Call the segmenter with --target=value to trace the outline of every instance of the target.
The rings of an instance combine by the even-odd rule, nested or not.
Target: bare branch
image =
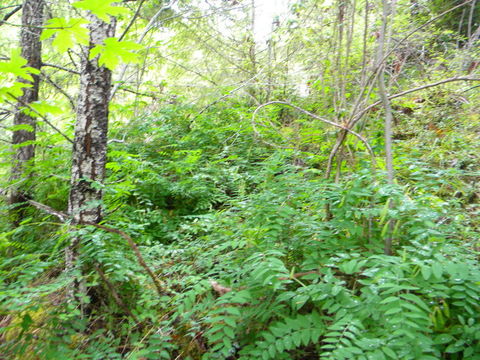
[[[45,67],[50,67],[65,71],[76,75],[80,75],[80,72],[75,70],[60,66],[55,64],[47,63],[42,63],[42,66]]]
[[[480,81],[480,78],[466,77],[453,77],[447,79],[406,90],[402,92],[388,96],[388,100],[392,100],[409,94],[415,92],[423,90],[429,88],[452,82],[459,81]],[[329,174],[329,169],[331,169],[332,164],[336,154],[346,138],[347,132],[346,130],[343,130],[339,136],[338,140],[334,147],[330,153],[327,166],[327,174]],[[381,100],[380,100],[366,107],[360,111],[355,115],[351,119],[348,124],[348,128],[353,128],[363,117],[368,111],[377,106],[381,104]]]
[[[69,221],[69,216],[65,213],[52,208],[46,205],[32,200],[28,200],[27,202],[31,205],[40,210],[47,213],[47,214],[52,215],[58,218],[61,222],[65,223],[68,219]]]
[[[55,82],[47,75],[43,72],[41,72],[42,77],[50,84],[56,89],[63,95],[67,98],[70,104],[72,109],[75,110],[76,108],[75,102],[73,98]]]
[[[8,19],[16,13],[22,8],[22,5],[17,5],[13,10],[6,14],[0,22],[0,26],[7,23]]]
[[[367,140],[359,134],[352,130],[348,127],[344,125],[333,122],[327,119],[321,117],[306,110],[290,103],[283,101],[272,101],[261,105],[256,109],[252,115],[252,123],[254,131],[258,134],[256,130],[255,123],[255,117],[259,110],[264,107],[270,105],[275,104],[279,104],[288,106],[293,108],[305,114],[323,122],[330,125],[341,129],[353,135],[359,139],[365,146],[370,154],[373,166],[376,166],[375,156],[373,151]]]

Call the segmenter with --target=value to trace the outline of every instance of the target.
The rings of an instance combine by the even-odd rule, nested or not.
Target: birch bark
[[[98,58],[89,59],[89,50],[96,45],[101,44],[106,38],[114,36],[115,22],[107,23],[99,19],[94,15],[90,14],[86,17],[90,22],[89,26],[90,34],[90,45],[84,48],[80,80],[80,89],[77,110],[77,120],[75,126],[75,130],[71,176],[71,185],[69,197],[68,211],[73,220],[73,224],[88,223],[99,223],[102,217],[102,204],[103,192],[101,188],[105,175],[106,154],[107,150],[108,116],[108,109],[111,84],[111,71],[105,67],[98,64]],[[66,250],[66,269],[71,270],[76,266],[78,255],[79,237],[73,237],[70,244]]]

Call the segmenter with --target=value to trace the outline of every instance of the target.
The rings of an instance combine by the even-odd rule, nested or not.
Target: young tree
[[[16,128],[13,132],[12,143],[14,151],[11,174],[11,180],[13,184],[9,199],[11,205],[24,202],[28,195],[28,189],[24,186],[26,178],[31,177],[26,171],[29,163],[33,162],[35,155],[36,123],[34,118],[21,109],[38,100],[39,94],[39,86],[40,80],[38,74],[31,74],[33,81],[29,81],[24,79],[17,80],[29,85],[24,88],[24,94],[18,98],[17,109],[14,119],[13,124]],[[42,49],[40,38],[43,22],[44,4],[44,0],[25,0],[22,9],[21,50],[21,56],[27,60],[27,65],[32,68],[39,70],[42,65],[41,53]],[[23,211],[17,207],[17,211],[14,211],[12,218],[13,224],[16,228],[21,220]]]

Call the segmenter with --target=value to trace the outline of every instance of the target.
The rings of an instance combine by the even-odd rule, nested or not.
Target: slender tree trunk
[[[388,183],[393,185],[394,181],[393,157],[392,142],[392,134],[393,114],[391,104],[387,92],[385,84],[385,65],[383,61],[386,45],[390,42],[386,38],[388,33],[387,28],[388,20],[392,10],[392,5],[389,0],[382,0],[383,10],[382,23],[378,40],[377,63],[380,68],[378,76],[378,91],[385,113],[384,129],[385,147],[385,158]],[[385,254],[390,255],[392,254],[392,233],[394,226],[394,221],[389,219],[389,233],[385,239],[384,248]],[[393,202],[390,202],[391,206],[393,206]]]
[[[24,186],[25,180],[31,176],[28,172],[28,165],[33,162],[35,155],[35,146],[32,142],[36,140],[36,124],[35,119],[21,111],[21,108],[38,100],[39,92],[39,75],[32,74],[33,83],[20,78],[19,80],[32,86],[24,88],[24,93],[19,99],[17,106],[17,111],[14,117],[13,125],[27,125],[30,129],[18,129],[13,132],[12,143],[14,147],[11,175],[11,180],[13,184],[9,199],[11,205],[23,202],[28,198],[28,189]],[[40,37],[42,29],[43,20],[44,4],[43,0],[25,0],[23,4],[22,15],[21,42],[21,54],[28,62],[28,66],[36,69],[40,69],[42,64],[41,55],[41,44]],[[12,213],[12,223],[16,228],[23,218],[24,206],[15,209]]]
[[[103,193],[101,189],[101,184],[104,180],[106,159],[108,123],[108,110],[111,82],[111,70],[98,65],[98,58],[88,59],[88,50],[96,45],[102,43],[105,39],[114,35],[114,20],[109,24],[99,19],[94,15],[89,14],[90,45],[88,49],[84,47],[80,81],[80,90],[77,111],[77,117],[73,149],[73,159],[71,175],[71,187],[69,197],[68,211],[73,220],[73,224],[88,223],[99,223],[102,217],[102,203]],[[69,246],[66,250],[66,271],[76,268],[78,256],[80,237],[73,237]],[[78,282],[73,290],[78,291]]]

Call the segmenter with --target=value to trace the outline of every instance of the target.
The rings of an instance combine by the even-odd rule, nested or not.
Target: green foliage
[[[127,63],[136,63],[140,61],[138,54],[134,53],[133,51],[142,49],[142,46],[130,41],[120,41],[115,38],[106,38],[103,45],[97,45],[90,50],[89,58],[92,59],[99,55],[99,65],[104,66],[112,70],[114,70],[120,62]]]
[[[100,19],[110,24],[111,17],[114,17],[127,14],[129,13],[128,9],[120,6],[111,6],[114,1],[108,0],[83,0],[75,2],[71,5],[77,8],[90,11]]]
[[[278,98],[289,100],[338,123],[345,123],[351,114],[376,100],[371,93],[356,99],[368,74],[367,65],[376,43],[370,32],[379,16],[377,7],[368,8],[365,25],[353,3],[304,1],[292,7],[290,20],[274,30],[266,51],[257,51],[251,32],[235,31],[249,21],[248,14],[229,8],[228,24],[236,20],[227,35],[200,36],[218,27],[216,13],[205,17],[200,9],[191,9],[191,17],[174,21],[188,1],[160,10],[156,1],[145,1],[136,22],[119,25],[121,31],[131,25],[122,42],[113,37],[90,50],[90,58],[114,71],[120,63],[144,63],[142,67],[129,66],[110,107],[111,129],[105,182],[94,184],[103,191],[104,225],[128,233],[164,291],[158,294],[149,275],[123,236],[94,227],[60,224],[56,218],[28,206],[20,226],[12,229],[7,217],[0,218],[0,353],[8,359],[296,359],[480,359],[479,183],[478,102],[471,88],[450,84],[395,100],[394,157],[396,184],[388,184],[384,175],[383,111],[372,107],[356,130],[371,142],[379,165],[374,174],[363,145],[350,136],[337,156],[337,179],[325,179],[326,164],[337,134],[336,129],[286,108],[269,105],[252,122],[253,104]],[[392,93],[460,72],[465,53],[453,47],[453,40],[466,40],[452,35],[450,17],[402,42],[400,35],[409,31],[410,20],[403,12],[394,21],[392,44],[401,44],[387,61]],[[36,160],[27,171],[34,176],[21,182],[36,201],[67,212],[71,155],[65,139],[37,118]],[[43,68],[54,84],[42,82],[43,99],[21,110],[33,116],[49,116],[68,137],[73,137],[72,110],[76,105],[74,80]],[[52,6],[60,14],[47,22],[41,39],[54,38],[43,59],[71,58],[60,66],[75,69],[75,46],[88,44],[87,22]],[[35,73],[15,50],[9,60],[0,62],[0,102],[19,95]],[[87,290],[74,299],[66,298],[75,278],[64,273],[64,249],[74,236],[81,238],[75,274]],[[107,22],[130,11],[109,0],[86,0],[72,3],[78,9],[88,11]],[[151,64],[137,41],[151,17],[151,41],[144,37],[145,49],[158,49]],[[0,188],[8,190],[16,179],[8,180],[9,160],[0,167],[4,179]],[[393,238],[393,256],[383,255],[385,238]],[[419,1],[439,13],[448,3]],[[33,131],[30,125],[5,126],[8,135],[17,130]],[[294,87],[308,78],[306,98]],[[395,74],[397,61],[405,61],[403,73]],[[430,14],[417,13],[414,19],[424,21]],[[2,211],[13,210],[5,201],[0,204]],[[400,13],[412,4],[400,1]],[[336,22],[343,7],[345,23]],[[12,153],[8,143],[2,150]]]
[[[7,100],[12,100],[12,97],[20,97],[23,93],[23,88],[30,87],[31,85],[27,83],[18,81],[18,78],[28,81],[33,81],[31,74],[39,74],[38,70],[27,66],[27,60],[20,56],[20,51],[17,49],[12,49],[9,61],[0,62],[0,78],[2,82],[2,86],[0,86],[0,102],[3,102]]]
[[[89,41],[89,34],[88,29],[84,26],[89,23],[87,20],[80,18],[73,18],[69,19],[61,18],[51,18],[47,23],[43,31],[40,40],[45,40],[55,36],[54,40],[52,41],[52,45],[61,53],[63,53],[76,45],[88,45]]]

